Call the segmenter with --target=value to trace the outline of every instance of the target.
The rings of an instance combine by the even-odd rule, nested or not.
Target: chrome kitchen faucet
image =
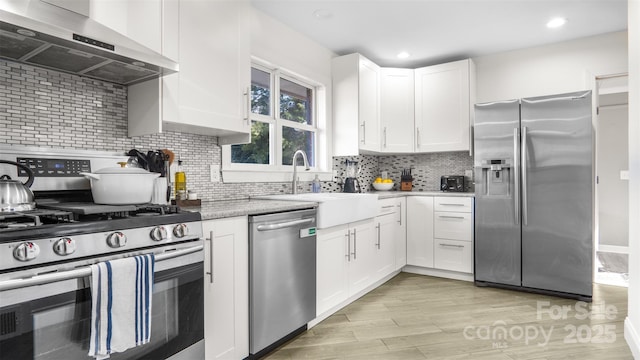
[[[302,157],[306,171],[309,171],[310,169],[306,153],[302,150],[297,150],[294,154],[292,159],[293,171],[292,190],[292,194],[297,194],[298,177],[297,174],[297,165],[296,160],[298,155],[302,155]]]

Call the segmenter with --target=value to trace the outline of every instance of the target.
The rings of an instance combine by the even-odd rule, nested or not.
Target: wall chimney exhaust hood
[[[173,73],[178,71],[178,64],[117,32],[81,14],[38,0],[0,0],[0,57],[9,60],[115,83],[123,85],[129,85]],[[86,2],[88,8],[88,0],[81,0]]]

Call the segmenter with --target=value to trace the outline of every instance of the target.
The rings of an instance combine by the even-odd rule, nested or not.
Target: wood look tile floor
[[[266,356],[269,360],[292,359],[444,359],[503,360],[526,359],[546,360],[589,359],[633,359],[624,337],[624,322],[627,312],[627,288],[595,284],[592,304],[554,297],[500,289],[475,287],[473,283],[402,273]]]

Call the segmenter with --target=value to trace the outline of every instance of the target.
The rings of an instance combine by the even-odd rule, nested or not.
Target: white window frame
[[[231,162],[231,145],[222,145],[222,170],[223,182],[227,183],[250,182],[287,182],[292,180],[293,165],[282,165],[282,127],[285,126],[314,132],[315,140],[315,165],[307,172],[298,165],[298,174],[301,181],[311,181],[317,174],[322,181],[330,181],[332,177],[329,139],[327,135],[330,131],[329,122],[326,115],[326,89],[324,85],[289,71],[279,68],[268,63],[254,58],[250,67],[270,73],[270,87],[271,91],[270,108],[271,116],[250,113],[250,121],[254,120],[269,123],[273,130],[270,134],[270,142],[274,144],[270,149],[270,164],[244,164]],[[280,93],[279,81],[273,81],[280,78],[285,79],[309,88],[313,89],[312,105],[313,125],[299,123],[279,118]]]

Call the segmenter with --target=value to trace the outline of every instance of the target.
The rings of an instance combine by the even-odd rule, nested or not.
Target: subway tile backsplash
[[[0,59],[0,143],[24,146],[36,146],[70,150],[77,149],[116,152],[125,152],[133,148],[144,152],[157,149],[170,149],[183,160],[189,188],[197,192],[200,198],[206,201],[247,198],[251,196],[291,192],[291,183],[210,183],[210,164],[221,164],[221,148],[216,137],[175,132],[133,137],[127,137],[127,88],[122,86]],[[322,184],[322,192],[339,192],[344,178],[344,159],[357,160],[362,167],[358,177],[363,189],[369,189],[371,182],[383,171],[388,171],[391,178],[398,183],[401,169],[412,167],[416,178],[414,190],[425,191],[438,190],[440,175],[463,175],[465,170],[472,169],[472,159],[464,152],[433,154],[342,157],[334,157],[332,165],[338,178]],[[309,183],[301,183],[303,191],[309,191]]]

